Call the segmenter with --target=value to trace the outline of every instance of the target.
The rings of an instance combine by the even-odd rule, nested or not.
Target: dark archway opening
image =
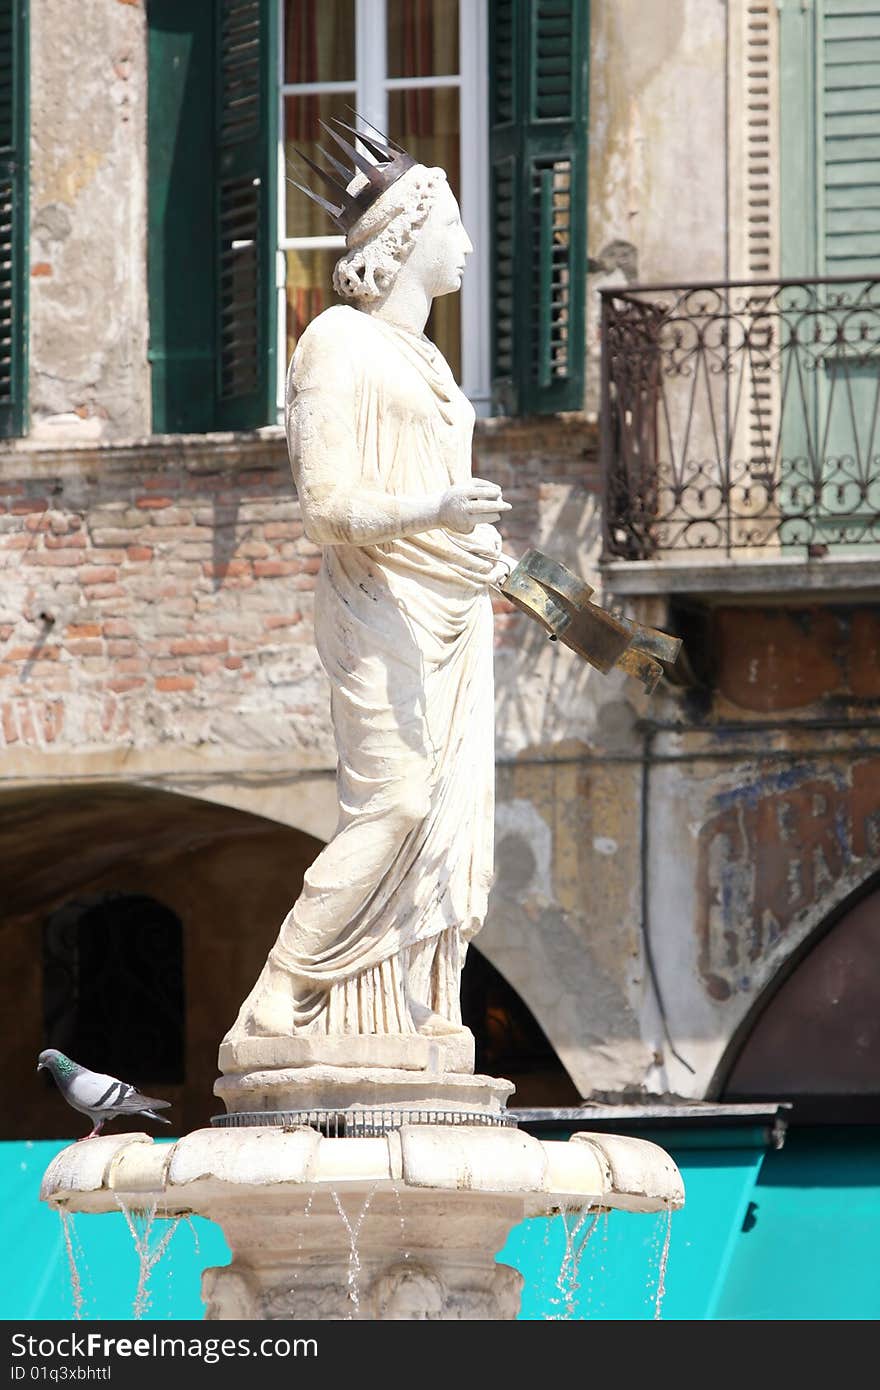
[[[875,883],[844,910],[830,926],[819,929],[810,948],[771,995],[731,1061],[722,1092],[724,1101],[766,1100],[791,1101],[795,1121],[880,1123],[880,885]]]
[[[142,894],[109,892],[66,903],[50,915],[43,926],[43,1017],[45,1045],[57,1048],[87,1067],[126,1079],[175,1084],[185,1082],[185,1021],[183,927],[179,916],[155,899]]]
[[[515,1084],[516,1090],[510,1104],[519,1107],[559,1107],[580,1105],[581,1098],[548,1038],[522,999],[480,951],[470,945],[463,971],[461,997],[463,1022],[474,1032],[476,1046],[475,1069],[477,1073],[506,1078]]]

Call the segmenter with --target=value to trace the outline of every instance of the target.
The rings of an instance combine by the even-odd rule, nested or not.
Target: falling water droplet
[[[660,1260],[654,1312],[654,1320],[660,1320],[662,1316],[662,1304],[666,1289],[666,1275],[671,1237],[672,1207],[667,1205],[666,1210],[666,1219],[665,1232]]]
[[[404,1209],[399,1184],[394,1182],[391,1189],[396,1200],[400,1226],[400,1238],[404,1261],[409,1260],[411,1252],[406,1247],[406,1227]]]
[[[61,1222],[64,1243],[69,1265],[73,1306],[73,1318],[82,1321],[84,1300],[81,1279],[74,1247],[75,1233],[72,1215],[64,1207],[59,1207],[59,1214]]]
[[[157,1204],[154,1200],[148,1208],[130,1208],[119,1195],[115,1193],[117,1203],[123,1215],[133,1240],[139,1263],[139,1273],[132,1314],[133,1319],[142,1319],[150,1304],[149,1282],[153,1269],[165,1252],[180,1222],[180,1218],[174,1218],[151,1249],[150,1242],[153,1226],[157,1216]]]
[[[360,1306],[359,1289],[360,1261],[357,1240],[376,1188],[374,1183],[366,1196],[360,1212],[353,1226],[335,1189],[331,1189],[331,1195],[349,1236],[350,1246],[348,1277],[349,1297],[353,1307],[350,1318],[358,1319]]]
[[[565,1310],[556,1316],[560,1320],[574,1320],[576,1316],[576,1296],[580,1289],[580,1268],[587,1245],[598,1224],[600,1214],[588,1207],[575,1213],[561,1215],[565,1237],[565,1249],[556,1283],[559,1297],[551,1296],[551,1304]]]

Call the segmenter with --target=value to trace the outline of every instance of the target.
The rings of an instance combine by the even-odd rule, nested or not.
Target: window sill
[[[6,441],[0,447],[0,476],[10,476],[37,465],[43,470],[57,466],[60,471],[69,471],[71,464],[78,469],[90,465],[96,468],[106,467],[134,456],[154,461],[157,467],[171,459],[184,457],[194,462],[217,466],[229,462],[250,462],[253,466],[287,464],[287,449],[284,428],[272,425],[252,431],[231,431],[193,434],[156,434],[142,437],[107,439],[84,439],[75,435],[48,439],[32,436]]]
[[[708,602],[725,602],[734,597],[747,602],[762,602],[772,597],[813,599],[824,596],[865,598],[880,595],[880,560],[873,547],[865,552],[812,558],[802,555],[733,559],[693,558],[689,560],[669,559],[661,561],[602,561],[601,568],[605,590],[620,596],[676,595],[697,597]]]

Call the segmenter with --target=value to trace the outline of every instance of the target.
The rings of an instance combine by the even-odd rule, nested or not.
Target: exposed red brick
[[[133,641],[125,639],[115,639],[107,642],[107,655],[114,658],[121,657],[129,657],[134,655],[136,651],[136,645]]]
[[[119,576],[116,568],[100,566],[85,566],[80,571],[78,577],[82,585],[101,585],[114,584]]]
[[[64,568],[68,567],[81,566],[85,563],[86,558],[78,549],[65,548],[54,550],[32,550],[23,557],[23,563],[38,567]]]
[[[56,535],[48,532],[44,538],[44,545],[51,550],[59,550],[65,548],[85,549],[87,545],[86,537],[80,533]]]
[[[43,735],[46,742],[54,742],[63,725],[64,713],[64,708],[61,701],[54,701],[42,704],[40,711]]]
[[[251,574],[251,564],[249,560],[242,558],[234,558],[224,563],[202,562],[202,571],[208,577],[233,578]],[[260,562],[255,562],[255,569]]]
[[[11,515],[24,515],[28,513],[39,512],[48,510],[49,504],[48,500],[44,498],[40,498],[24,499],[13,502],[10,508]]]
[[[227,652],[229,647],[228,639],[185,638],[173,640],[170,645],[170,649],[173,655],[206,655]]]
[[[194,690],[196,683],[194,677],[188,676],[167,676],[156,678],[155,687],[157,691],[165,692],[188,691]]]
[[[104,654],[104,643],[99,639],[89,639],[80,641],[71,641],[66,643],[66,649],[70,655],[77,657],[100,656]]]
[[[50,263],[43,261],[41,262],[36,262],[31,265],[30,272],[32,278],[50,277],[52,274],[52,268]]]
[[[39,642],[31,646],[16,647],[9,650],[5,655],[7,661],[57,661],[60,656],[61,647],[40,646]]]
[[[87,586],[84,591],[87,598],[95,601],[118,598],[125,599],[129,597],[124,588],[114,584],[93,584]]]
[[[255,561],[253,567],[255,575],[259,578],[282,577],[299,574],[301,569],[301,563],[297,561],[267,560],[263,561]]]
[[[146,684],[146,679],[131,677],[120,678],[115,677],[105,682],[105,688],[116,693],[122,693],[142,687]]]
[[[14,711],[13,706],[7,703],[3,705],[2,712],[2,723],[4,736],[7,744],[19,741],[19,734],[17,722]]]
[[[151,560],[154,552],[151,548],[143,546],[129,546],[126,552],[127,559],[131,562],[143,562]]]
[[[101,630],[105,637],[126,637],[131,635],[134,630],[129,622],[121,619],[109,619],[102,623]]]
[[[299,611],[288,615],[276,615],[270,616],[264,619],[264,628],[271,630],[297,625],[302,622],[302,615]]]
[[[286,521],[284,522],[270,522],[265,524],[263,532],[267,540],[284,539],[296,539],[301,537],[303,533],[302,522]]]
[[[224,664],[227,670],[240,670],[243,664],[243,659],[239,656],[228,656],[225,660]]]
[[[65,629],[65,636],[69,638],[87,638],[100,637],[102,630],[101,624],[95,623],[85,623],[81,624],[70,624]]]
[[[173,499],[166,496],[143,496],[136,499],[136,507],[143,509],[163,509],[173,505]]]

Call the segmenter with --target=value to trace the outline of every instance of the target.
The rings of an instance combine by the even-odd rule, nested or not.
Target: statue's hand
[[[439,509],[439,523],[445,529],[460,533],[471,533],[479,523],[496,524],[510,507],[503,499],[500,487],[492,482],[475,478],[468,483],[453,486],[441,495]]]

